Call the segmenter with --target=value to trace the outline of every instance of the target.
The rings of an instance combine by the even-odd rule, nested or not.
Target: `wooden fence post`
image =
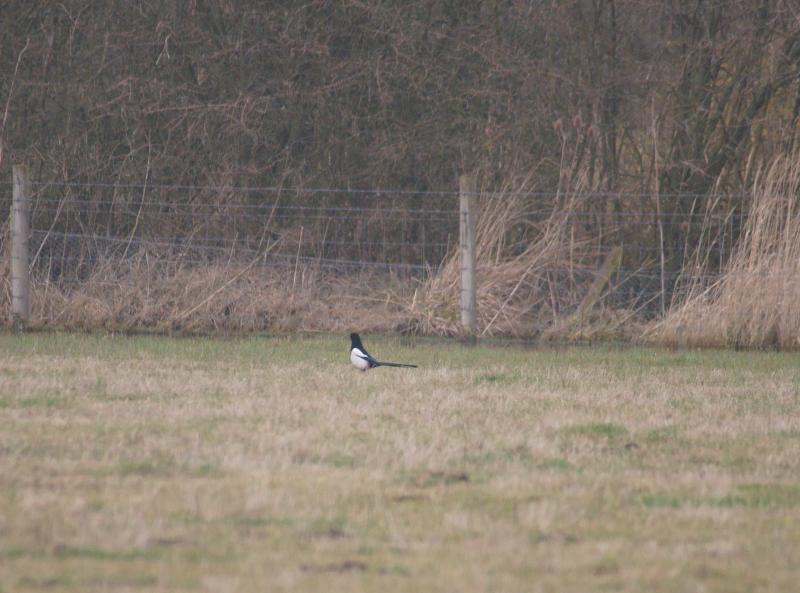
[[[460,213],[460,252],[461,292],[460,305],[461,323],[466,335],[475,338],[477,328],[476,305],[476,278],[475,274],[476,262],[476,237],[477,193],[475,179],[473,175],[461,175],[459,179]]]
[[[13,187],[11,214],[11,295],[12,299],[11,316],[12,327],[16,331],[22,331],[28,326],[30,310],[30,274],[29,265],[30,211],[30,187],[27,167],[23,165],[14,165],[12,169]]]

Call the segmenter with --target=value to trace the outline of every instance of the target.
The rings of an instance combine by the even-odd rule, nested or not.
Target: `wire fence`
[[[143,276],[123,273],[133,265],[153,276],[220,267],[297,276],[298,270],[315,269],[318,278],[334,279],[356,275],[383,276],[411,287],[436,275],[456,253],[459,240],[458,192],[375,189],[202,186],[104,182],[32,183],[31,271],[36,280],[66,290],[79,290],[89,282],[121,285],[145,282]],[[592,282],[609,252],[621,246],[623,257],[609,279],[603,300],[611,307],[632,308],[654,316],[687,285],[709,285],[715,281],[729,259],[745,220],[746,195],[717,196],[711,208],[705,195],[661,195],[601,192],[581,194],[578,200],[567,201],[561,192],[479,192],[479,204],[518,199],[525,221],[513,220],[502,231],[506,236],[504,257],[515,257],[556,217],[562,228],[564,259],[537,272],[548,276],[548,282],[577,302]],[[11,199],[10,183],[0,184],[0,208],[7,217]],[[119,273],[108,275],[109,265]]]

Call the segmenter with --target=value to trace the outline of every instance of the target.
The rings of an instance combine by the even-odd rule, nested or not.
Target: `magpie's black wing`
[[[369,364],[369,368],[374,368],[383,364],[375,359],[370,355],[367,353],[365,353],[365,360],[367,360]]]

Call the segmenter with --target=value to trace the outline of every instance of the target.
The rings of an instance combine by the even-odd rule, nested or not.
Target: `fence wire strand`
[[[175,184],[61,181],[32,183],[32,270],[36,278],[50,286],[63,286],[75,291],[91,280],[93,285],[126,287],[136,282],[143,265],[153,274],[196,271],[216,265],[239,270],[246,266],[292,276],[301,268],[346,276],[361,271],[398,274],[421,283],[439,272],[457,256],[459,226],[458,192],[434,190],[212,186]],[[650,193],[598,192],[587,194],[563,213],[558,210],[563,194],[556,192],[477,192],[481,204],[514,196],[531,200],[523,210],[526,223],[493,231],[508,234],[504,248],[510,258],[522,254],[554,220],[561,221],[564,245],[569,244],[569,258],[560,265],[542,266],[536,271],[572,295],[578,282],[587,288],[599,272],[606,254],[621,246],[624,260],[612,271],[604,297],[609,306],[657,306],[658,296],[667,301],[688,283],[708,285],[717,280],[746,221],[736,194],[725,196],[726,211],[694,211],[685,201],[707,196],[688,194],[658,196],[672,201],[669,210],[648,209],[645,201],[655,198]],[[608,211],[598,198],[637,198],[637,208]],[[691,250],[701,240],[709,260],[701,271],[693,263]],[[657,228],[669,235],[671,244],[658,243]],[[429,198],[442,198],[434,207]]]

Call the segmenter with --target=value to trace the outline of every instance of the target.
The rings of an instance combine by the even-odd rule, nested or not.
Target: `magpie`
[[[360,338],[357,333],[350,333],[351,343],[351,348],[350,359],[352,364],[361,371],[365,371],[379,366],[398,367],[417,368],[417,365],[388,362],[382,362],[375,359],[367,352],[363,346]]]

